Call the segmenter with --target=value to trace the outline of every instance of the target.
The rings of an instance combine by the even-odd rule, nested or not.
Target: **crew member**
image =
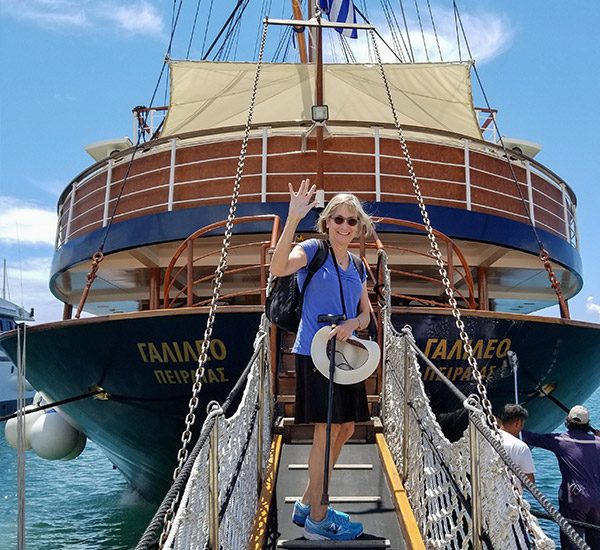
[[[597,526],[596,529],[573,525],[576,530],[592,549],[600,550],[600,437],[591,432],[589,412],[584,406],[577,405],[570,410],[565,422],[568,432],[539,434],[522,430],[522,439],[529,445],[542,448],[553,452],[557,458],[562,478],[562,482],[559,489],[559,510],[564,517]],[[576,548],[561,530],[560,537],[563,550],[570,550]]]
[[[520,468],[528,479],[535,483],[534,473],[535,469],[530,449],[518,436],[523,429],[529,412],[519,404],[506,404],[501,415],[501,435],[503,439],[503,445],[508,455]]]

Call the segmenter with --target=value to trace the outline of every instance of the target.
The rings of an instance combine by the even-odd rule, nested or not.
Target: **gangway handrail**
[[[460,532],[460,508],[452,509],[452,496],[442,487],[430,494],[427,490],[414,484],[415,474],[420,483],[426,483],[416,472],[425,465],[440,485],[442,473],[435,474],[435,460],[439,462],[463,509],[469,516],[467,531],[458,535],[472,537],[474,548],[481,548],[481,541],[485,540],[493,549],[492,538],[501,539],[501,535],[485,528],[481,516],[499,503],[503,506],[517,507],[523,526],[542,548],[547,540],[523,500],[517,479],[552,517],[579,549],[588,548],[572,527],[507,454],[494,427],[485,413],[477,395],[473,394],[467,396],[427,357],[414,340],[410,327],[406,326],[398,333],[391,323],[390,278],[385,251],[380,251],[380,262],[385,272],[385,302],[383,309],[386,357],[384,365],[384,387],[382,399],[384,429],[391,448],[396,450],[395,460],[403,478],[411,505],[416,511],[424,539],[434,546],[441,536],[448,536],[447,542],[455,536],[451,524],[431,527],[437,520],[431,519],[430,507],[435,508],[435,513],[442,519],[451,514],[455,521],[454,528]],[[456,410],[468,414],[469,424],[468,434],[451,444],[445,437],[427,399],[417,360],[417,355],[463,406]],[[492,476],[503,475],[491,461],[495,453],[506,468],[504,483],[512,487],[513,503],[503,500],[500,494],[493,497],[494,502],[489,501],[490,488],[495,487]],[[427,453],[421,450],[424,463],[409,450],[415,446],[414,439],[418,440],[422,446],[426,438],[429,442],[430,452],[435,458],[426,459]],[[463,458],[467,457],[470,470],[461,469],[454,464],[449,468],[444,461],[458,451]],[[514,526],[505,536],[512,537],[514,544],[524,533]],[[409,428],[411,421],[420,426],[421,436],[411,438]],[[487,461],[479,465],[483,449],[483,439],[491,448],[486,451]],[[488,500],[484,502],[481,497],[483,484],[488,484],[487,491]],[[502,531],[501,525],[495,525],[493,530]],[[437,510],[441,500],[443,509]]]

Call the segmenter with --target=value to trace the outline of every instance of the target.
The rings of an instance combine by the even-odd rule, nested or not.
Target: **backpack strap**
[[[327,259],[329,253],[329,249],[326,241],[320,238],[317,243],[318,247],[316,252],[312,259],[308,265],[308,272],[302,289],[300,290],[299,305],[300,310],[302,309],[305,290],[316,272],[323,266]]]
[[[350,253],[351,258],[360,277],[361,283],[362,285],[362,279],[364,278],[365,272],[365,268],[364,264],[359,256],[353,253]]]

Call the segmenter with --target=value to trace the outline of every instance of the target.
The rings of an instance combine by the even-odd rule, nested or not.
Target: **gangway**
[[[405,536],[401,527],[402,511],[400,504],[403,500],[399,498],[394,502],[393,494],[403,494],[403,489],[394,466],[382,460],[379,444],[386,445],[379,433],[378,443],[354,440],[344,446],[332,476],[334,491],[330,498],[332,505],[350,514],[353,520],[364,524],[364,533],[356,540],[345,544],[305,540],[303,529],[293,524],[290,519],[294,502],[301,496],[307,478],[309,443],[293,440],[283,445],[276,487],[276,522],[274,526],[278,535],[277,548],[288,549],[327,548],[335,547],[403,550],[409,548],[417,548],[417,544],[406,544]],[[412,512],[404,506],[404,512],[409,514],[408,522],[417,527]],[[397,483],[390,487],[390,480]]]
[[[305,488],[308,446],[311,440],[310,425],[293,425],[289,418],[291,386],[280,385],[271,375],[271,333],[269,323],[263,315],[251,360],[224,404],[214,404],[205,421],[197,441],[136,549],[268,550],[302,548],[382,548],[407,549],[442,548],[450,550],[514,549],[521,548],[552,549],[555,544],[543,533],[523,499],[519,482],[542,504],[578,548],[588,548],[580,537],[506,454],[494,423],[482,406],[478,395],[463,396],[417,346],[408,326],[397,332],[391,321],[389,269],[383,250],[384,302],[381,313],[383,362],[378,402],[371,399],[372,421],[358,424],[354,438],[343,449],[335,472],[331,502],[365,525],[365,533],[354,542],[305,541],[301,530],[291,524],[292,504]],[[459,398],[468,420],[468,429],[458,441],[451,442],[444,436],[424,390],[419,361],[424,361]],[[287,396],[280,404],[275,407],[275,396]]]

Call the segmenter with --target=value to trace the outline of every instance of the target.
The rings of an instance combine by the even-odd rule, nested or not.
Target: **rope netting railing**
[[[273,409],[269,365],[270,354],[267,322],[264,316],[254,344],[254,353],[246,369],[247,378],[243,374],[238,384],[245,384],[240,403],[231,417],[226,417],[226,404],[232,404],[230,398],[222,406],[215,402],[211,403],[197,443],[172,487],[180,486],[181,497],[172,517],[168,517],[175,496],[170,490],[135,550],[166,549],[215,548],[242,549],[248,545],[264,473],[267,465],[271,443]],[[161,528],[163,532],[159,539],[158,533]]]
[[[572,528],[507,455],[497,435],[490,427],[477,395],[466,398],[448,381],[448,388],[463,404],[457,408],[457,416],[469,417],[469,427],[458,441],[450,442],[445,436],[430,406],[420,371],[418,357],[423,359],[408,327],[399,332],[392,325],[389,293],[386,289],[383,309],[384,359],[382,405],[382,419],[385,437],[404,482],[409,499],[427,548],[456,550],[486,548],[502,550],[522,548],[555,549],[555,543],[544,534],[523,497],[521,485],[526,487],[580,549],[588,548]],[[385,288],[390,289],[390,276],[384,251],[379,251],[383,258]]]

